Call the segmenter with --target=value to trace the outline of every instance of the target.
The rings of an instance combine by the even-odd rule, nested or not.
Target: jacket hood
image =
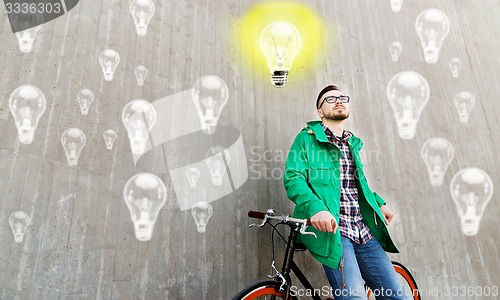
[[[314,134],[316,138],[319,142],[329,142],[327,137],[323,129],[322,125],[322,121],[308,121],[310,122],[306,122],[307,128],[306,126],[303,130],[311,131],[313,132],[309,134]],[[355,146],[362,141],[351,132],[352,135],[348,142],[353,146]]]

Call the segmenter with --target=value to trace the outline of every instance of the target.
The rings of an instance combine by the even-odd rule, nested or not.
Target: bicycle
[[[293,260],[294,253],[300,251],[306,251],[305,245],[297,242],[298,234],[315,235],[315,233],[306,231],[306,228],[311,225],[309,220],[293,218],[286,214],[278,215],[272,208],[265,212],[249,211],[247,215],[251,218],[264,219],[260,224],[250,224],[250,228],[256,226],[263,227],[267,224],[272,225],[272,236],[273,258],[271,267],[276,275],[267,275],[271,279],[259,281],[246,287],[233,297],[233,300],[272,299],[277,299],[298,300],[297,296],[292,287],[291,273],[293,273],[305,289],[304,295],[309,295],[311,299],[318,300],[323,299],[319,296],[324,290],[315,289],[304,274]],[[394,268],[404,283],[405,289],[405,294],[409,299],[420,300],[420,296],[416,282],[407,268],[399,262],[392,261]],[[275,232],[287,243],[282,265],[281,272],[276,268],[274,260],[274,234]],[[280,224],[289,225],[290,231],[287,241],[276,228]],[[374,300],[374,295],[368,287],[367,290],[367,297]],[[270,223],[271,220],[280,221],[276,224]]]

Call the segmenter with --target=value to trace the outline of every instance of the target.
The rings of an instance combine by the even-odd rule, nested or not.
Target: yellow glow
[[[269,24],[275,21],[285,21],[291,23],[297,28],[301,35],[302,41],[302,46],[293,63],[290,72],[290,77],[298,77],[302,73],[314,70],[318,63],[322,63],[320,59],[324,54],[324,49],[330,45],[326,31],[326,27],[321,18],[316,15],[310,8],[300,3],[280,2],[264,2],[251,7],[248,12],[237,21],[235,27],[236,41],[238,41],[242,55],[245,59],[244,64],[255,71],[270,74],[265,57],[260,48],[260,35],[262,30]]]

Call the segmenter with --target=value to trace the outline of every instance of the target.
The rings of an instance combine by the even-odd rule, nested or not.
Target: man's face
[[[328,98],[333,96],[337,97],[346,95],[341,91],[337,90],[329,91],[323,95],[319,102],[320,104],[322,103],[321,107],[317,110],[319,117],[332,120],[344,120],[348,118],[350,113],[350,103],[343,103],[340,99],[336,98]],[[330,101],[325,101],[326,98]],[[328,103],[333,102],[335,103]]]

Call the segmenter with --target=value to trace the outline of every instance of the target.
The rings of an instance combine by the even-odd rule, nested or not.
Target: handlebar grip
[[[248,216],[251,218],[264,219],[266,215],[266,213],[265,212],[253,211],[252,210],[248,212]]]

